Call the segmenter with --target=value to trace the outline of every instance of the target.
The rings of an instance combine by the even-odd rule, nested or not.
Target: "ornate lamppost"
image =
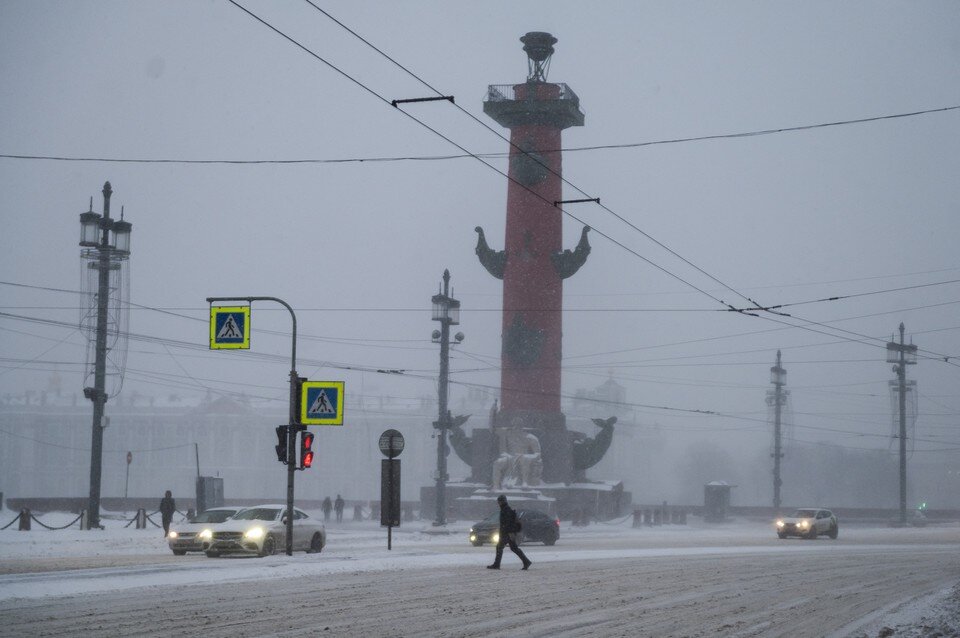
[[[448,479],[446,458],[448,453],[447,434],[453,420],[448,409],[449,357],[449,329],[451,325],[459,325],[460,311],[460,302],[450,296],[449,282],[450,278],[449,270],[444,270],[442,292],[432,297],[432,320],[441,322],[441,329],[432,331],[432,342],[440,344],[440,371],[438,391],[438,419],[433,425],[438,431],[436,493],[436,518],[433,524],[438,527],[446,524],[445,488]],[[456,343],[461,343],[465,337],[461,331],[454,336]]]
[[[92,208],[80,215],[81,235],[80,242],[82,259],[89,260],[89,267],[98,271],[94,387],[84,387],[84,396],[92,401],[93,409],[90,484],[88,507],[88,529],[99,528],[99,520],[102,462],[103,421],[104,408],[108,398],[105,389],[109,299],[110,295],[110,272],[119,269],[120,263],[129,257],[132,224],[122,219],[116,221],[110,217],[110,199],[112,192],[110,183],[106,182],[102,190],[104,202],[102,215],[93,212]]]

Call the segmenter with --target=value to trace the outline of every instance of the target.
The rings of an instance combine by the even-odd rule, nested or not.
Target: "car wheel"
[[[810,530],[808,533],[807,538],[813,540],[817,538],[818,534],[817,529],[815,524],[813,525],[812,525]]]
[[[787,535],[786,533],[778,532],[777,534],[778,538],[783,539],[784,539],[788,536]]]
[[[549,534],[543,540],[544,544],[548,546],[552,546],[556,543],[557,539],[556,534]]]
[[[206,556],[210,558],[216,558],[220,556],[220,552],[218,551],[213,550],[209,550],[205,552]]]
[[[321,553],[323,548],[323,539],[320,533],[315,533],[311,540],[310,547],[307,551],[307,553]]]
[[[264,540],[261,549],[259,553],[259,557],[263,557],[275,554],[276,550],[276,542],[272,536],[267,536]]]
[[[475,547],[479,547],[483,545],[483,542],[481,541],[473,541],[472,544]]]
[[[186,554],[186,550],[172,550],[174,555],[178,556],[182,556]]]
[[[828,534],[831,539],[836,539],[838,536],[838,525],[834,524],[833,527],[832,525]]]

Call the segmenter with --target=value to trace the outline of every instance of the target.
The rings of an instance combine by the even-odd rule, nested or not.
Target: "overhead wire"
[[[678,253],[614,211],[555,171],[530,153],[520,147],[465,109],[451,100],[453,106],[502,140],[506,141],[515,151],[522,153],[556,176],[588,199],[595,199],[598,206],[663,249],[721,286],[752,304],[753,308],[737,308],[646,258],[600,230],[597,233],[646,262],[724,306],[730,311],[755,316],[754,311],[760,311],[776,315],[792,317],[809,325],[801,326],[764,316],[765,319],[822,334],[826,334],[808,327],[813,325],[828,329],[834,329],[819,322],[778,312],[773,306],[763,306],[748,296],[740,292]],[[309,5],[347,31],[362,42],[439,96],[444,96],[441,92],[358,33],[315,4],[312,0],[303,0]],[[410,116],[414,120],[463,151],[468,152],[461,146],[428,126],[417,118]],[[261,22],[307,51],[308,49],[257,16]],[[837,330],[869,341],[859,341],[870,345],[878,345],[868,342],[874,338],[838,328]],[[542,200],[547,201],[533,190],[506,175],[507,178]],[[562,213],[586,225],[583,221],[558,206]],[[505,174],[477,156],[474,157],[500,174]],[[863,118],[863,121],[874,121],[893,118],[883,116],[873,118]],[[960,108],[960,106],[933,110],[929,112],[947,111]],[[358,84],[360,83],[338,69],[341,74]],[[767,134],[778,131],[772,129],[757,134]],[[943,361],[950,364],[949,357],[941,355]],[[234,0],[228,0],[242,9]],[[953,363],[954,367],[960,367],[960,364]],[[332,65],[324,60],[324,64]],[[813,126],[808,128],[824,128]],[[366,89],[376,95],[372,90]]]

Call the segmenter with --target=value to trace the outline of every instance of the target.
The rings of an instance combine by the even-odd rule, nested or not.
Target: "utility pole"
[[[893,370],[897,375],[898,386],[899,412],[899,472],[900,476],[899,497],[900,502],[899,521],[900,525],[906,525],[907,519],[906,512],[907,500],[906,457],[906,394],[907,390],[906,373],[906,365],[916,364],[917,346],[912,344],[906,345],[904,341],[905,325],[901,322],[899,326],[900,338],[899,344],[893,341],[887,343],[887,363],[894,363]]]
[[[768,404],[772,402],[774,409],[774,451],[772,455],[774,459],[774,480],[773,485],[774,489],[773,506],[778,514],[781,506],[781,460],[783,456],[782,449],[782,431],[781,422],[782,410],[787,392],[782,388],[786,383],[786,373],[781,364],[781,350],[777,351],[776,365],[770,369],[771,375],[771,382],[774,386],[774,391],[768,391]]]
[[[84,387],[84,396],[92,401],[93,407],[90,482],[88,506],[89,529],[100,528],[100,505],[102,462],[103,420],[105,405],[108,398],[105,390],[109,300],[110,296],[110,275],[112,270],[119,269],[121,261],[129,257],[131,224],[123,220],[113,220],[110,216],[110,198],[113,192],[110,183],[106,181],[102,191],[104,200],[102,216],[93,212],[91,199],[91,210],[80,215],[82,258],[90,261],[89,266],[98,270],[94,381],[94,387]]]

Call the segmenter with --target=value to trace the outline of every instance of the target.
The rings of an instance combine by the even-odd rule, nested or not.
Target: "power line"
[[[772,306],[763,306],[706,271],[647,233],[637,226],[623,217],[577,186],[545,164],[538,158],[516,145],[493,128],[450,100],[454,107],[510,145],[516,151],[522,153],[548,171],[553,174],[587,198],[596,201],[601,208],[672,255],[731,292],[753,304],[753,308],[739,309],[662,267],[632,250],[609,235],[599,231],[597,233],[646,262],[726,307],[730,311],[757,317],[754,311],[764,312],[785,317],[792,316],[776,311]],[[337,24],[429,89],[439,96],[444,97],[442,93],[410,70],[341,22],[309,0],[304,0],[312,7]],[[845,330],[832,328],[817,322],[799,317],[792,317],[809,325],[799,326],[767,317],[765,319],[827,335],[808,326],[815,325],[828,329],[836,330],[868,340],[872,338]],[[410,117],[445,140],[466,151],[465,149],[412,116]],[[272,29],[306,50],[307,49],[261,19],[256,18]],[[541,200],[546,201],[542,196],[518,182],[511,180]],[[752,135],[768,134],[785,130],[771,129],[752,133]],[[878,119],[891,119],[891,116],[879,116],[875,118],[864,118],[863,122]],[[562,213],[579,222],[584,223],[573,215],[558,207]],[[480,158],[475,156],[481,162],[502,175],[503,173]],[[940,108],[929,112],[951,110],[960,108],[960,106]],[[944,356],[943,361],[949,364],[949,357]],[[809,128],[821,128],[824,126],[809,126]],[[919,115],[921,112],[915,112],[911,115]],[[845,123],[855,123],[851,120]],[[235,4],[234,0],[228,0]],[[349,78],[346,74],[340,71],[344,75]],[[350,79],[359,84],[360,82]],[[558,206],[555,201],[553,205]]]
[[[172,158],[135,158],[18,154],[0,154],[0,158],[22,160],[148,164],[219,165],[281,165],[316,164],[373,163],[415,161],[444,161],[479,157],[491,159],[506,157],[510,153],[500,152],[416,156],[378,156],[342,158],[258,159],[194,159]],[[714,140],[743,138],[895,119],[956,110],[960,109],[959,105],[911,112],[770,129],[724,134],[675,138],[638,142],[561,148],[538,151],[542,154],[579,152],[601,150],[637,148],[651,146],[678,144]]]

